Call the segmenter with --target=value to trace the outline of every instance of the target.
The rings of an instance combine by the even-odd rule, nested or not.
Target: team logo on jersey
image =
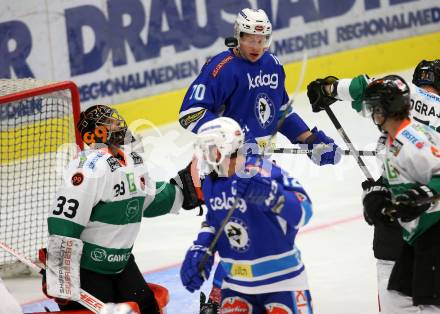
[[[220,210],[228,210],[234,206],[234,204],[239,211],[244,213],[247,209],[247,205],[243,198],[231,196],[227,196],[225,192],[221,192],[221,197],[217,196],[212,198],[209,198],[209,203],[213,211]],[[235,189],[233,186],[231,189],[232,194],[235,195],[236,193]]]
[[[76,186],[80,185],[83,181],[84,179],[84,175],[82,173],[78,172],[73,175],[71,180],[72,184],[72,185]]]
[[[118,159],[112,156],[110,156],[107,160],[108,165],[110,166],[111,172],[113,172],[117,169],[121,167],[121,165],[118,160]]]
[[[254,77],[252,77],[248,72],[247,74],[249,85],[249,90],[260,87],[268,86],[272,89],[277,89],[278,85],[278,75],[277,73],[267,74],[263,74],[262,70],[259,71],[261,72]]]
[[[246,299],[238,297],[228,297],[224,299],[223,300],[221,306],[221,313],[224,314],[229,313],[233,314],[238,313],[251,313],[253,312],[253,308],[252,306]]]
[[[105,250],[100,248],[97,248],[91,252],[91,256],[92,260],[96,261],[97,262],[101,262],[107,259],[107,254]]]
[[[244,222],[237,218],[233,217],[229,221],[224,228],[225,233],[229,241],[231,248],[236,251],[241,252],[247,251],[250,245],[250,241],[249,236],[247,231],[247,227]]]
[[[272,101],[268,96],[268,95],[264,93],[261,93],[257,95],[255,105],[255,114],[257,119],[259,123],[262,128],[265,128],[273,122],[275,115],[275,107]]]
[[[138,199],[132,199],[134,200],[130,200],[127,204],[126,211],[126,215],[129,223],[130,222],[137,222],[139,219],[140,210],[139,201]]]
[[[135,165],[142,164],[143,164],[143,160],[141,156],[135,152],[131,152],[130,154],[132,158]]]
[[[272,302],[266,305],[266,314],[293,314],[292,310],[288,308],[285,304]],[[297,312],[300,313],[304,313],[302,312]]]

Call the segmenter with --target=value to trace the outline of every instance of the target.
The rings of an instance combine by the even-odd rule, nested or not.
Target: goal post
[[[38,260],[38,249],[46,245],[47,235],[47,218],[56,191],[61,182],[63,169],[76,153],[78,148],[83,150],[83,144],[76,126],[80,113],[80,103],[78,87],[72,81],[58,82],[48,82],[32,79],[0,79],[0,239],[32,260]],[[0,276],[8,276],[15,275],[19,264],[14,257],[0,250]]]

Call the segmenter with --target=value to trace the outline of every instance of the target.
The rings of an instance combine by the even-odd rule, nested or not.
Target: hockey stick
[[[348,137],[345,131],[342,127],[338,120],[329,106],[326,106],[325,109],[326,112],[333,124],[344,141],[349,148],[350,153],[351,152],[360,168],[362,172],[363,172],[367,179],[372,181],[374,180],[371,174],[363,161],[360,157],[359,153],[354,146],[351,141]]]
[[[80,300],[78,300],[78,304],[79,303],[94,313],[98,313],[104,305],[104,303],[92,295],[82,289],[80,291]],[[21,254],[11,247],[4,242],[0,241],[0,247],[9,253],[14,256],[20,261],[29,267],[34,271],[42,275],[43,275],[44,269],[36,264],[26,257]]]
[[[310,149],[292,148],[276,148],[272,150],[269,150],[269,153],[282,154],[310,154],[314,151]],[[376,156],[376,151],[368,151],[361,150],[356,152],[361,156]],[[343,155],[352,155],[355,153],[351,150],[339,150],[338,152]]]
[[[420,198],[413,200],[403,201],[393,202],[393,205],[396,205],[403,204],[411,206],[416,206],[431,203],[438,202],[440,199],[440,195],[433,195],[435,196]]]
[[[235,196],[233,205],[228,211],[226,216],[222,222],[213,239],[203,256],[202,259],[198,265],[198,269],[199,273],[204,280],[207,280],[207,277],[204,268],[209,258],[213,255],[215,247],[219,239],[223,232],[226,225],[237,207],[238,200]],[[284,109],[284,111],[274,131],[270,136],[267,142],[266,147],[270,147],[273,140],[283,124],[288,114],[294,98],[299,91],[301,86],[304,79],[308,56],[305,50],[302,61],[300,76],[296,87],[292,96]],[[264,152],[258,157],[260,162],[264,156]]]

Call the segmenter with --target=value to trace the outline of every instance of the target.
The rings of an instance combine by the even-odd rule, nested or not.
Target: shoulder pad
[[[95,170],[97,163],[101,158],[107,154],[106,152],[99,150],[90,153],[86,156],[80,156],[80,161],[78,167],[79,168],[83,168],[88,169]]]
[[[425,144],[422,137],[420,133],[419,133],[413,128],[406,128],[401,132],[401,136],[414,145],[418,148],[423,148],[423,147]]]
[[[111,172],[113,172],[117,169],[121,167],[121,165],[117,158],[113,157],[115,156],[111,156],[106,159],[106,160],[110,168]]]
[[[268,53],[269,55],[274,61],[277,65],[283,66],[283,65],[279,59],[273,54],[272,53]]]
[[[220,72],[224,67],[227,63],[229,63],[233,58],[234,60],[234,55],[231,53],[229,53],[225,56],[216,64],[211,72],[211,76],[214,78],[217,77]]]
[[[131,152],[130,155],[132,158],[135,165],[142,164],[143,164],[143,159],[139,154],[135,152]]]

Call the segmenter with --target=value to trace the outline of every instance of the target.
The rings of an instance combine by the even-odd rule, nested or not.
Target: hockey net
[[[62,170],[75,155],[78,147],[82,149],[82,142],[75,126],[79,118],[80,107],[78,90],[74,82],[62,82],[54,83],[41,81],[33,79],[0,79],[0,235],[0,239],[19,252],[33,260],[37,260],[39,248],[45,246],[47,238],[47,217],[57,188],[61,182]],[[15,258],[0,249],[0,276],[13,276],[23,272]]]

